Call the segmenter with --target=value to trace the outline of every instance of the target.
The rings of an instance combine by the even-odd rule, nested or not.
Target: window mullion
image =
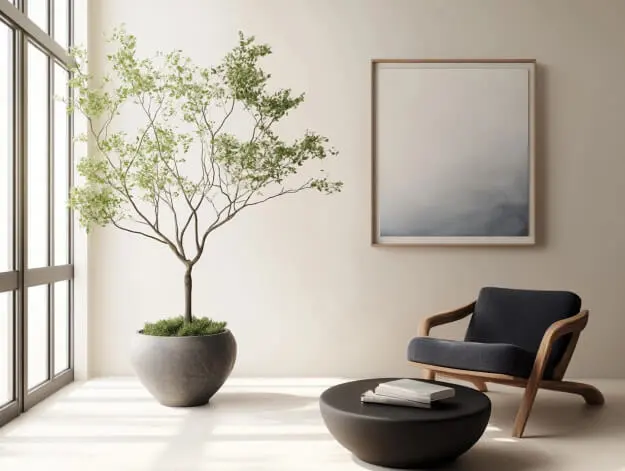
[[[13,54],[11,67],[12,77],[12,114],[11,118],[12,122],[12,182],[11,186],[12,208],[11,222],[12,236],[11,247],[12,269],[16,271],[16,288],[13,292],[12,347],[12,394],[17,406],[18,415],[22,406],[20,387],[22,383],[21,378],[21,342],[19,338],[21,331],[20,317],[21,311],[19,305],[21,299],[22,267],[19,262],[21,229],[19,214],[19,192],[21,188],[19,181],[21,175],[19,162],[18,158],[20,154],[20,137],[21,127],[19,122],[21,114],[20,105],[23,88],[19,84],[21,66],[19,62],[21,39],[21,32],[12,27],[12,50]],[[18,0],[18,5],[22,1]]]
[[[54,212],[55,208],[54,203],[55,188],[54,167],[55,158],[54,154],[55,150],[54,141],[55,137],[54,120],[54,93],[55,89],[54,82],[54,61],[52,57],[48,56],[48,152],[48,243],[48,265],[52,268],[55,264],[55,227]],[[48,285],[48,371],[50,381],[54,376],[54,354],[55,348],[54,337],[55,329],[54,318],[55,314],[54,309],[54,293],[53,284]],[[54,0],[49,0],[49,23],[53,23],[52,18],[53,18],[52,11],[54,4]]]
[[[69,0],[68,5],[68,13],[67,11],[68,17],[68,43],[67,43],[70,49],[74,46],[74,6],[75,0]]]
[[[55,1],[53,0],[48,0],[47,9],[48,32],[48,35],[54,40],[55,37],[54,32],[54,23],[55,5]]]
[[[15,267],[18,273],[18,287],[16,294],[14,307],[16,319],[14,337],[16,355],[15,366],[15,391],[18,404],[19,412],[23,412],[26,393],[25,377],[27,377],[26,346],[26,297],[24,285],[24,272],[26,265],[26,198],[27,194],[26,183],[26,117],[27,100],[25,91],[27,78],[26,63],[27,57],[26,36],[21,30],[16,29],[14,35],[15,44],[14,67],[14,91],[15,95],[14,104],[14,137],[15,141],[14,150],[15,180],[14,190],[15,204]]]

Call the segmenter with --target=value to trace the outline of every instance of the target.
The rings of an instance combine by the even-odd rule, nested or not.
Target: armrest
[[[418,336],[428,336],[431,329],[433,327],[449,323],[462,319],[473,313],[476,304],[475,301],[469,304],[451,311],[437,314],[429,317],[421,321],[418,332]]]
[[[571,317],[554,322],[547,330],[543,336],[536,358],[532,375],[536,377],[536,381],[541,379],[544,372],[552,347],[556,340],[565,335],[573,333],[579,334],[587,325],[589,313],[588,310],[584,310],[579,313]]]
[[[580,332],[587,326],[589,311],[585,310],[571,317],[557,321],[550,326],[545,333],[541,345],[546,341],[552,342],[564,335],[575,332]]]

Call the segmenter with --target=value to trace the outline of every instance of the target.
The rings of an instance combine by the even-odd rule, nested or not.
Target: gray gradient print
[[[529,101],[528,71],[523,69],[383,69],[379,73],[378,106],[378,207],[380,235],[402,237],[521,237],[530,235],[530,208]]]

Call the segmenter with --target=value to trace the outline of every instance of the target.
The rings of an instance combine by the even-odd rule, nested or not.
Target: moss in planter
[[[225,331],[226,322],[215,321],[209,318],[203,317],[193,317],[192,323],[185,325],[183,316],[169,318],[160,320],[154,323],[147,322],[141,332],[146,335],[159,336],[193,336],[214,335]]]

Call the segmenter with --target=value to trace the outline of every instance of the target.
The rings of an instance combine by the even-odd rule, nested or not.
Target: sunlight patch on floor
[[[235,378],[229,381],[207,406],[196,408],[168,408],[157,403],[134,378],[100,379],[70,386],[0,430],[0,470],[5,471],[255,471],[367,471],[384,469],[362,463],[338,444],[327,431],[319,412],[319,395],[328,387],[347,380],[343,378],[302,379],[292,378],[247,379]],[[445,471],[474,471],[488,469],[504,469],[542,471],[586,471],[594,468],[590,454],[603,456],[601,471],[624,471],[621,452],[625,434],[622,425],[625,418],[625,382],[613,384],[611,398],[606,385],[607,404],[605,413],[589,410],[574,401],[561,401],[560,395],[542,395],[527,427],[531,434],[541,438],[513,439],[510,432],[519,397],[517,390],[496,391],[492,393],[493,415],[483,437],[476,446]],[[584,419],[585,427],[579,427],[579,419]]]

